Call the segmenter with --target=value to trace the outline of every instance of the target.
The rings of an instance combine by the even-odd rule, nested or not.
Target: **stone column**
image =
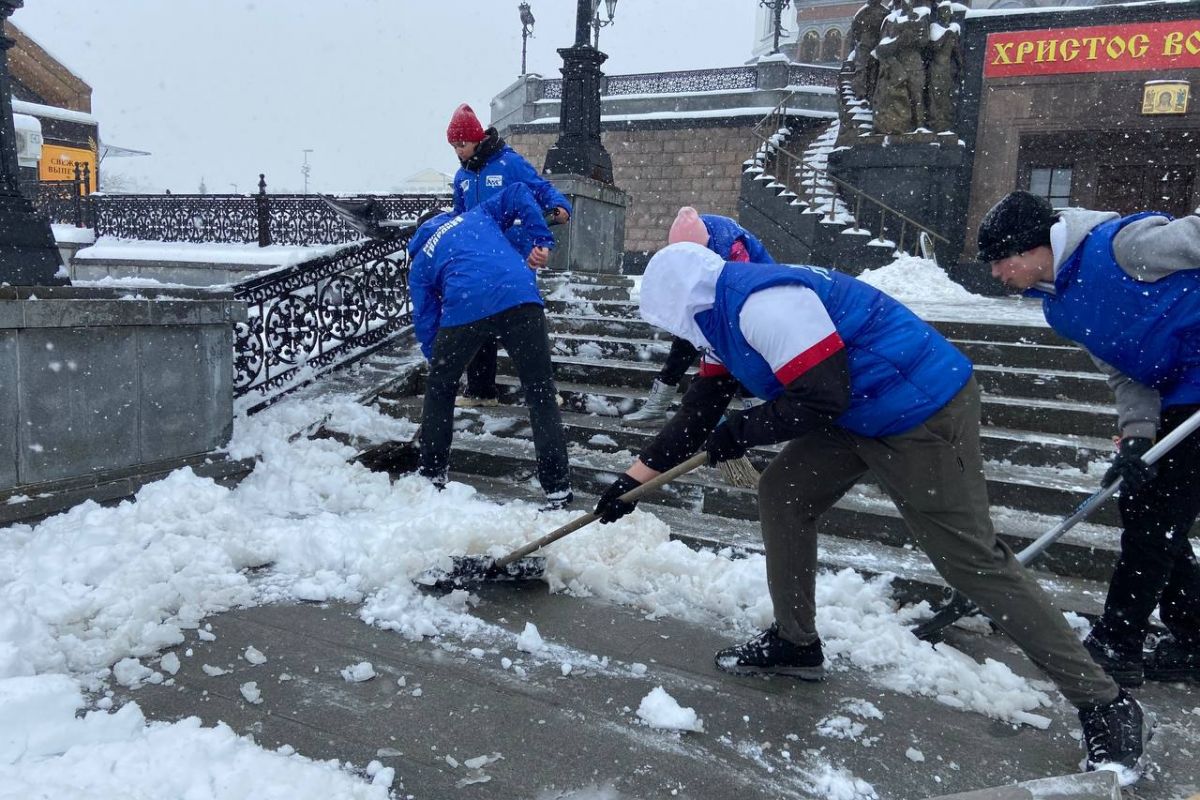
[[[61,285],[68,283],[47,217],[36,210],[30,201],[20,194],[16,139],[11,98],[11,83],[8,70],[8,50],[16,42],[0,32],[0,282],[16,286]],[[0,26],[17,9],[23,6],[24,0],[0,0]]]

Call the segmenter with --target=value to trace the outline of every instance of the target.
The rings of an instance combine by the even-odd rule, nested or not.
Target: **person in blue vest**
[[[520,219],[533,248],[548,251],[555,243],[527,186],[515,183],[459,215],[447,211],[420,222],[408,245],[411,262],[409,279],[415,335],[429,364],[420,432],[419,473],[441,487],[447,481],[453,426],[454,403],[463,369],[484,340],[501,339],[523,384],[536,452],[538,478],[550,509],[565,508],[572,500],[569,464],[553,375],[547,327],[534,272],[504,233]]]
[[[567,198],[548,181],[541,177],[528,161],[505,143],[493,126],[485,130],[469,105],[461,104],[454,112],[447,129],[447,139],[461,164],[453,179],[453,213],[462,213],[517,182],[530,189],[539,208],[551,224],[567,223],[573,209]],[[495,406],[498,402],[498,391],[496,386],[497,352],[496,339],[482,343],[478,354],[468,364],[466,392],[455,402],[462,407]],[[518,253],[528,257],[529,266],[537,270],[545,266],[548,252],[534,249],[529,229],[518,223],[504,232]]]
[[[680,209],[668,232],[668,243],[693,242],[706,247],[727,261],[775,264],[775,260],[756,237],[731,218],[712,214],[699,215],[694,207],[686,206]],[[699,351],[683,337],[674,337],[666,360],[653,382],[646,400],[638,410],[623,417],[621,422],[638,427],[652,427],[664,422],[683,376],[699,356]]]
[[[990,263],[993,277],[1042,301],[1045,317],[1055,332],[1082,345],[1107,375],[1115,396],[1119,437],[1114,459],[1102,482],[1107,486],[1120,477],[1121,553],[1112,577],[1103,614],[1084,642],[1098,662],[1122,685],[1137,686],[1145,680],[1200,680],[1200,572],[1189,535],[1200,510],[1200,433],[1192,433],[1152,466],[1141,458],[1155,442],[1200,410],[1200,215],[1177,218],[1154,212],[1126,215],[1071,207],[1056,212],[1045,199],[1024,191],[1010,193],[984,216],[978,232],[979,260]],[[1143,651],[1150,616],[1156,607],[1168,632],[1147,655]]]
[[[1085,732],[1088,769],[1116,761],[1135,774],[1143,755],[1141,708],[1090,657],[1061,614],[993,530],[980,449],[980,395],[970,361],[935,330],[890,296],[852,277],[816,266],[733,263],[692,242],[666,246],[651,259],[643,279],[639,303],[643,319],[691,342],[703,353],[699,374],[682,399],[680,410],[601,496],[594,513],[609,523],[633,510],[620,496],[704,447],[711,465],[737,458],[754,446],[785,443],[760,478],[758,508],[775,623],[757,637],[716,653],[716,667],[737,674],[781,674],[814,681],[823,678],[823,652],[815,621],[818,519],[869,471],[895,503],[909,530],[947,583],[971,599],[1017,643],[1077,708]],[[743,412],[727,412],[726,406],[740,384],[766,402]]]

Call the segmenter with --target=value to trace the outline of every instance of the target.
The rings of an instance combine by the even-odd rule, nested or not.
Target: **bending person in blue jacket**
[[[775,264],[775,260],[756,237],[731,218],[718,215],[700,215],[693,207],[685,206],[680,209],[668,233],[668,243],[691,242],[707,247],[726,261]],[[654,427],[666,421],[668,410],[684,375],[699,356],[699,351],[683,337],[674,337],[666,360],[652,384],[646,400],[638,410],[623,417],[621,422],[639,427]]]
[[[652,258],[643,279],[639,303],[643,319],[689,341],[703,353],[699,375],[682,399],[682,406],[633,464],[602,494],[595,513],[609,523],[634,509],[620,496],[704,447],[711,464],[742,457],[751,446],[786,443],[760,477],[758,508],[775,623],[752,640],[717,652],[716,667],[737,674],[782,674],[815,681],[823,677],[823,651],[814,620],[818,519],[869,471],[897,506],[910,532],[948,584],[966,595],[1006,632],[1077,707],[1086,737],[1089,770],[1112,760],[1135,769],[1142,754],[1140,707],[1091,659],[1064,618],[993,530],[980,449],[980,396],[970,361],[930,326],[892,298],[853,277],[816,267],[727,262],[697,243],[670,244]],[[726,406],[741,384],[766,402],[747,411],[726,413]],[[1111,723],[1114,716],[1136,725],[1138,738],[1124,739]]]
[[[1122,685],[1139,686],[1144,680],[1200,680],[1200,569],[1188,536],[1200,512],[1200,432],[1190,434],[1154,466],[1141,460],[1156,438],[1168,434],[1200,409],[1200,216],[1173,217],[1151,212],[1128,216],[1076,208],[1054,211],[1046,200],[1027,192],[1013,192],[1001,200],[982,220],[978,234],[980,261],[990,262],[993,277],[1042,301],[1047,321],[1056,332],[1082,345],[1107,375],[1116,400],[1119,446],[1103,484],[1122,478],[1119,503],[1123,528],[1120,556],[1112,578],[1103,614],[1084,643],[1099,663]],[[1150,617],[1156,607],[1170,635],[1159,639],[1147,657],[1142,655]]]
[[[409,280],[415,333],[429,365],[420,436],[420,474],[440,486],[446,483],[453,430],[454,403],[462,370],[484,341],[498,338],[503,342],[524,387],[537,457],[537,475],[550,508],[564,508],[572,499],[566,443],[557,402],[545,316],[534,273],[504,234],[519,220],[534,249],[548,251],[555,243],[528,188],[516,183],[462,214],[442,213],[420,224],[409,244],[411,263]]]
[[[461,104],[454,112],[447,129],[447,139],[461,164],[453,179],[453,212],[461,214],[513,184],[524,184],[529,188],[538,206],[552,224],[567,223],[573,210],[570,202],[523,157],[504,142],[494,127],[485,130],[469,105]],[[455,402],[463,407],[494,406],[499,400],[495,381],[497,353],[496,339],[482,343],[478,354],[468,364],[466,392]],[[538,270],[546,265],[548,251],[534,249],[530,232],[521,224],[506,229],[505,234],[517,252],[526,257],[530,266]]]

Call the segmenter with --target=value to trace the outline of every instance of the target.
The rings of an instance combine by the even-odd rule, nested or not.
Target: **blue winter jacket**
[[[1159,391],[1163,407],[1200,403],[1200,269],[1178,271],[1153,282],[1137,280],[1122,269],[1113,255],[1113,239],[1125,225],[1154,213],[1149,212],[1107,221],[1095,227],[1057,270],[1054,295],[1033,289],[1028,294],[1042,297],[1045,318],[1056,332],[1084,346],[1092,354],[1139,383]]]
[[[740,383],[759,397],[770,401],[785,391],[766,360],[754,350],[742,335],[739,320],[742,308],[751,293],[774,286],[797,285],[812,289],[825,307],[847,351],[851,388],[850,406],[835,422],[849,431],[869,438],[900,434],[920,424],[944,407],[965,385],[973,374],[971,362],[943,337],[899,302],[865,283],[841,273],[810,266],[743,264],[729,261],[717,281],[714,308],[696,315],[696,320],[721,362]]]
[[[504,231],[520,220],[534,246],[553,247],[554,241],[528,188],[523,184],[514,184],[462,214],[444,213],[429,220],[415,232],[408,247],[411,260],[409,284],[413,308],[414,329],[425,358],[431,358],[434,340],[440,328],[465,325],[526,303],[543,304],[537,288],[535,274],[505,236]]]
[[[731,249],[736,241],[741,240],[749,255],[749,262],[772,264],[776,263],[760,240],[734,220],[726,216],[704,214],[699,216],[710,236],[707,247],[726,261],[730,260]]]
[[[507,145],[503,145],[477,173],[460,166],[454,177],[453,200],[453,212],[458,213],[471,209],[490,197],[515,184],[524,184],[530,189],[539,209],[539,218],[556,207],[561,207],[569,213],[573,213],[573,208],[567,198],[548,181],[541,177],[533,166],[523,157]],[[523,256],[527,256],[534,245],[533,239],[524,228],[528,223],[522,220],[522,224],[514,225],[505,232],[515,249]]]

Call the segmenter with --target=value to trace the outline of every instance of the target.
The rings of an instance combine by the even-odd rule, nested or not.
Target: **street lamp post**
[[[759,0],[759,5],[770,9],[773,13],[773,47],[771,53],[775,54],[779,53],[779,46],[781,35],[783,29],[782,22],[782,13],[790,4],[790,0]]]
[[[612,24],[617,0],[605,0],[605,4],[607,15],[607,20],[602,20],[599,12],[600,0],[591,0],[592,10],[593,47],[598,49],[598,41],[601,28]]]
[[[529,2],[521,2],[518,7],[522,29],[521,76],[527,73],[526,65],[527,39],[531,36],[535,21]]]
[[[603,146],[600,136],[600,92],[603,75],[599,67],[608,57],[589,43],[589,31],[595,15],[594,0],[577,0],[575,41],[571,47],[557,49],[563,60],[559,138],[547,153],[543,172],[554,174],[576,174],[608,184],[613,184],[611,157]],[[611,7],[615,7],[615,0],[605,0]]]
[[[302,151],[304,159],[301,169],[304,185],[303,192],[306,196],[308,193],[309,181],[309,177],[311,169],[308,159],[308,154],[314,151],[312,149],[303,149]]]
[[[59,275],[61,262],[48,218],[37,211],[31,202],[20,193],[16,138],[11,97],[11,83],[8,67],[8,51],[16,42],[0,31],[0,285],[6,283],[18,286],[45,285],[62,285],[68,281]],[[17,9],[23,7],[23,0],[0,0],[0,26]]]

